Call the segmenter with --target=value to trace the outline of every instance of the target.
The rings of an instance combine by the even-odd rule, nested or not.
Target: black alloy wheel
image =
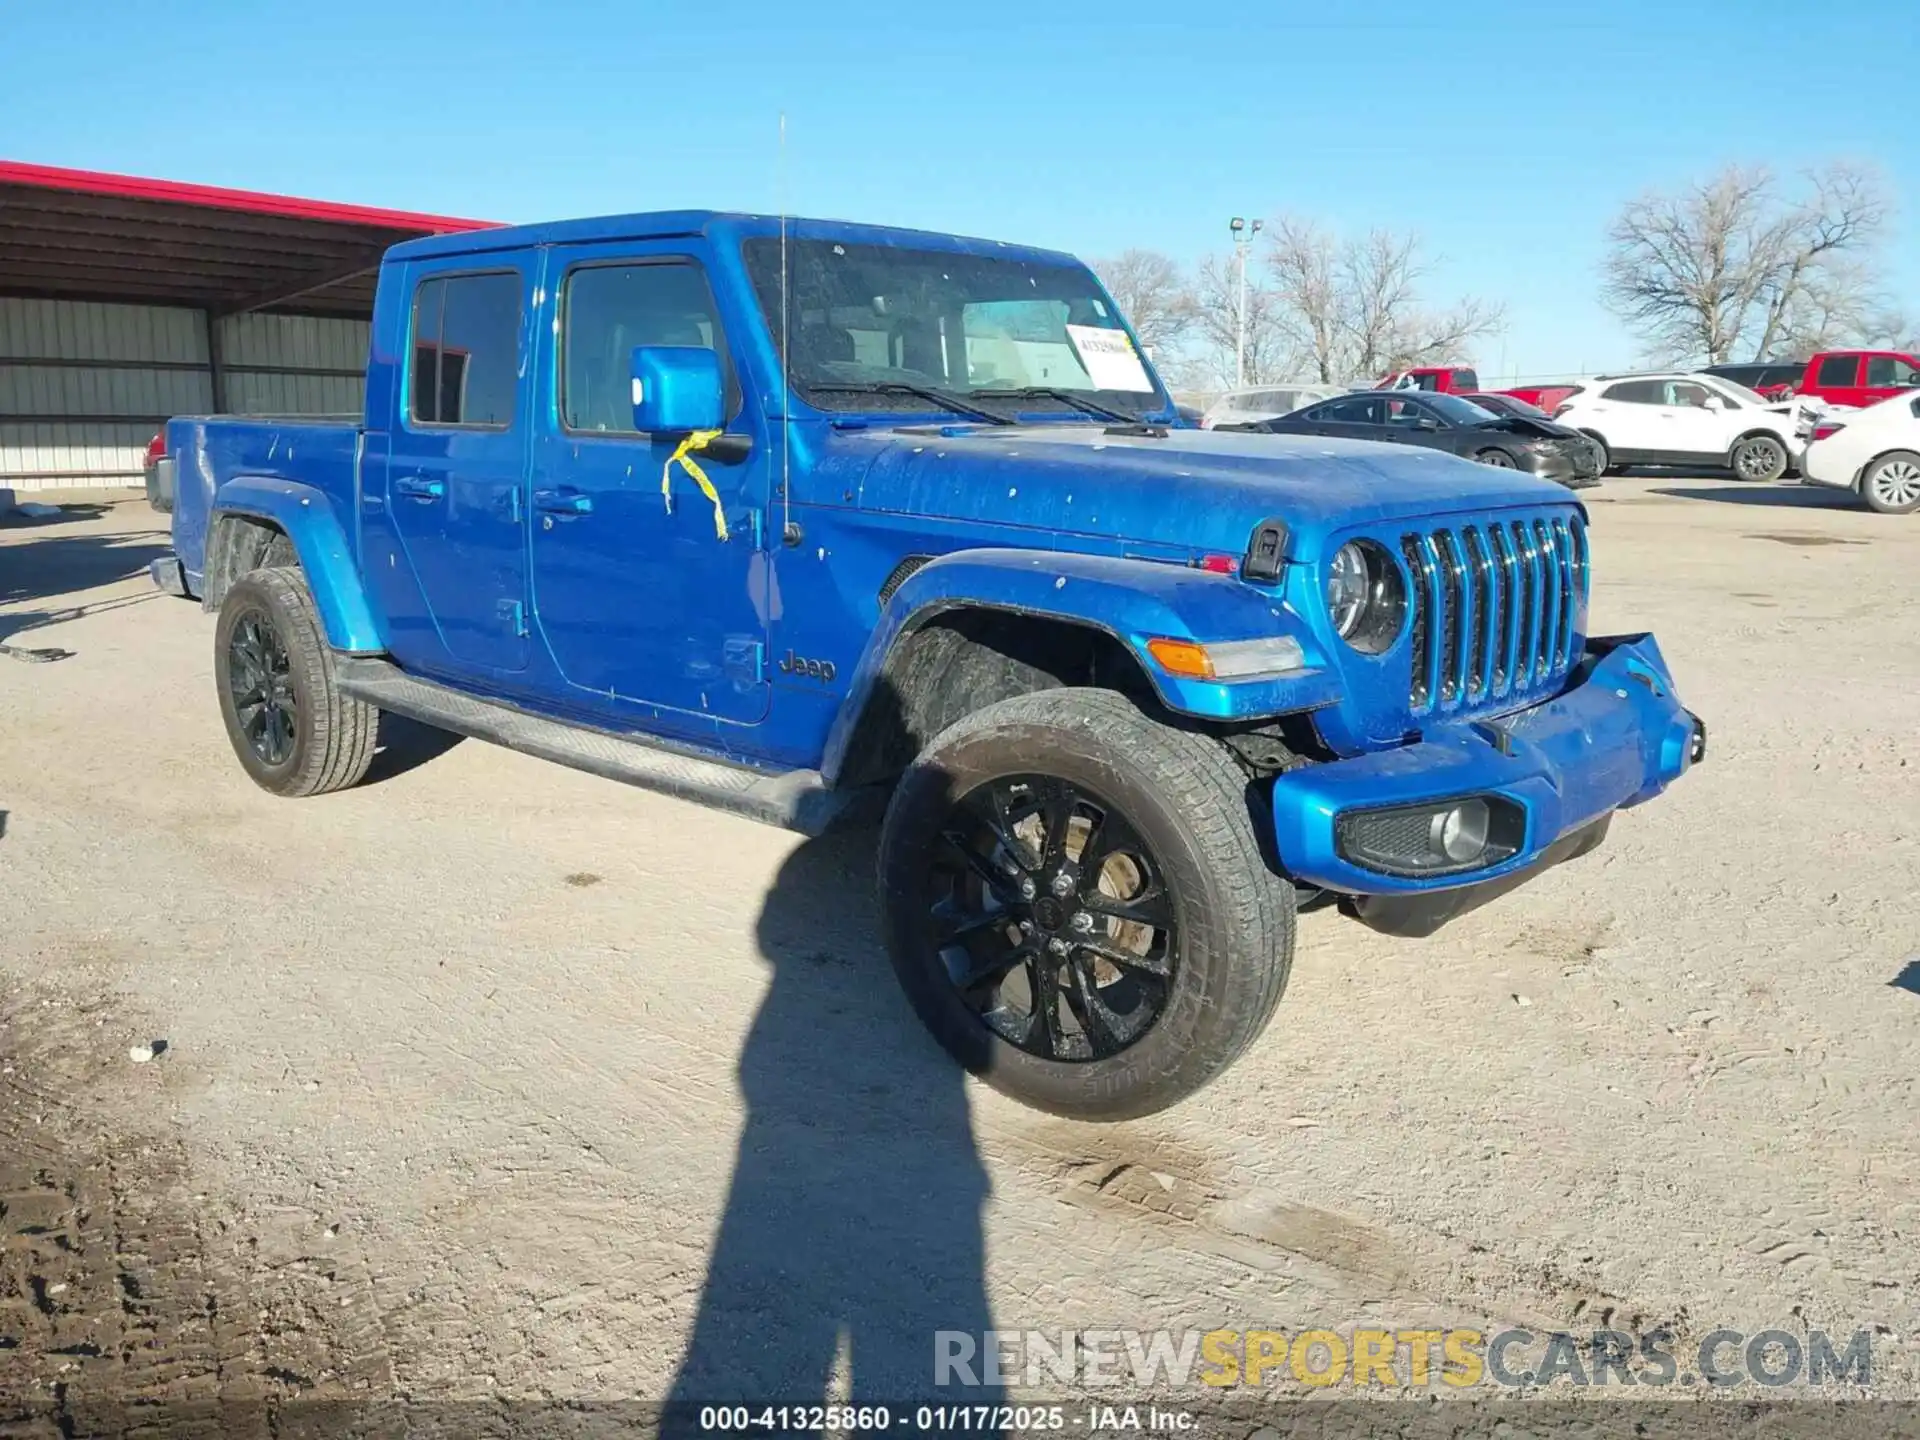
[[[1133,825],[1104,797],[1060,778],[1019,774],[987,781],[959,797],[940,828],[927,878],[933,938],[948,980],[969,1010],[992,1032],[1024,1052],[1050,1061],[1091,1062],[1115,1056],[1143,1039],[1166,1008],[1180,951],[1175,906],[1161,864]]]
[[[294,687],[291,658],[270,619],[262,610],[249,610],[233,625],[228,644],[227,684],[235,718],[251,751],[266,766],[279,767],[291,758],[297,737],[298,702]]]

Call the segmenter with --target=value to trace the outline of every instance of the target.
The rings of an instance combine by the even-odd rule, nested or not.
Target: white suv
[[[1711,375],[1678,371],[1597,376],[1581,382],[1552,413],[1556,422],[1578,429],[1603,445],[1603,469],[1636,464],[1725,467],[1741,480],[1761,482],[1777,480],[1798,462],[1804,448],[1809,408],[1799,401],[1770,402],[1742,385]]]

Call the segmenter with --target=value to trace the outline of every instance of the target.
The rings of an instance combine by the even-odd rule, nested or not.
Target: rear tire
[[[1736,478],[1747,483],[1772,483],[1783,477],[1790,463],[1790,457],[1784,444],[1772,435],[1750,435],[1736,442],[1728,456],[1728,467]]]
[[[363,779],[376,750],[379,710],[338,691],[332,657],[311,595],[299,569],[275,568],[252,571],[231,585],[219,612],[215,644],[216,689],[227,734],[244,769],[261,788],[285,797],[304,797],[346,788]]]
[[[912,1005],[944,1049],[999,1091],[1035,1108],[1083,1120],[1121,1120],[1156,1112],[1195,1092],[1229,1066],[1265,1028],[1285,989],[1294,942],[1294,888],[1268,867],[1255,827],[1247,780],[1222,746],[1207,737],[1159,724],[1114,691],[1067,687],[1003,700],[962,719],[936,737],[904,776],[889,807],[880,845],[881,896],[891,960]]]
[[[1910,514],[1920,509],[1920,455],[1910,451],[1895,451],[1877,458],[1865,469],[1860,482],[1860,494],[1867,505],[1877,513],[1892,515]]]

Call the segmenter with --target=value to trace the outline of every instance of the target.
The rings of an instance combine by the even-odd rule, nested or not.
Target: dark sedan
[[[1230,428],[1281,434],[1318,435],[1415,445],[1442,450],[1489,465],[1523,470],[1577,489],[1599,483],[1596,457],[1585,437],[1545,419],[1519,415],[1500,415],[1480,405],[1450,394],[1419,392],[1363,392],[1335,398],[1278,418]]]

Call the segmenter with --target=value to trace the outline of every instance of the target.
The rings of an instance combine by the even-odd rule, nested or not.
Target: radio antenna
[[[781,478],[782,517],[781,539],[783,546],[797,543],[798,536],[791,518],[790,452],[791,432],[790,334],[791,336],[786,143],[787,120],[784,111],[779,115],[779,139],[776,184],[779,213],[780,252],[780,337],[782,473]]]

